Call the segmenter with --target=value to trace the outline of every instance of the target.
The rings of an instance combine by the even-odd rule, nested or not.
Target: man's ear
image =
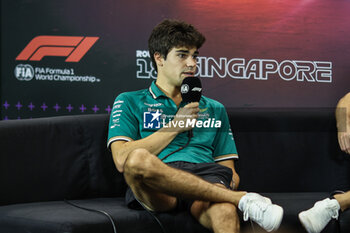
[[[155,52],[154,54],[154,58],[157,65],[159,67],[163,66],[164,58],[159,52]]]

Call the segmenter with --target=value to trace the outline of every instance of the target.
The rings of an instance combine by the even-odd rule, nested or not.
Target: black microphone
[[[184,103],[199,102],[200,98],[201,100],[202,91],[202,87],[200,79],[197,77],[186,77],[183,81],[181,85],[181,92],[182,100]]]
[[[200,79],[197,77],[186,77],[183,81],[181,85],[181,92],[182,100],[184,103],[199,102],[201,98],[202,92],[202,87]],[[192,129],[188,131],[188,135],[189,139],[193,137],[193,133]]]

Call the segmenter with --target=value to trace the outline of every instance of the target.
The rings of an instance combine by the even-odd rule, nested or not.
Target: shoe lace
[[[339,215],[339,211],[335,208],[337,207],[333,207],[332,209],[332,213],[331,217],[334,219],[338,220]]]
[[[267,203],[255,200],[249,200],[247,203],[247,207],[244,211],[243,213],[243,217],[244,221],[246,221],[250,218],[255,220],[256,221],[262,219],[264,211],[267,209],[268,205]],[[249,210],[252,209],[252,211]]]

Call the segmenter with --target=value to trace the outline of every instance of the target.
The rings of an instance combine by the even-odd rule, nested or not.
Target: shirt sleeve
[[[135,109],[133,112],[131,107],[132,103],[129,99],[126,93],[122,93],[116,98],[111,112],[109,124],[108,137],[107,147],[109,148],[112,142],[120,140],[129,141],[128,137],[136,141],[138,138],[138,127],[139,123],[134,113]]]
[[[219,112],[221,116],[218,116],[221,121],[221,126],[216,135],[213,143],[214,145],[214,151],[213,155],[215,162],[217,162],[229,159],[238,159],[237,151],[232,131],[230,125],[227,113],[223,105],[222,105]]]

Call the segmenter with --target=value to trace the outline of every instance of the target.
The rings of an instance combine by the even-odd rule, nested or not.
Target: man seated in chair
[[[234,167],[234,160],[238,157],[227,114],[222,104],[209,98],[202,96],[199,102],[183,103],[180,89],[183,79],[194,76],[196,72],[196,59],[200,48],[206,38],[191,25],[177,20],[164,20],[153,29],[149,39],[149,50],[153,65],[157,72],[157,78],[148,89],[120,94],[115,100],[110,120],[108,142],[117,170],[122,172],[129,187],[126,196],[126,201],[129,207],[134,208],[142,206],[150,211],[161,212],[184,209],[189,211],[203,226],[215,232],[239,232],[239,219],[237,213],[237,209],[243,212],[244,220],[251,219],[268,231],[276,230],[280,225],[284,210],[279,206],[272,204],[270,199],[255,193],[249,193],[242,191],[236,191],[239,183],[239,178]],[[192,124],[181,124],[181,122],[205,121],[209,117],[221,122],[220,127],[207,129],[199,128]],[[188,132],[193,129],[193,138]],[[186,147],[179,149],[189,142]]]

